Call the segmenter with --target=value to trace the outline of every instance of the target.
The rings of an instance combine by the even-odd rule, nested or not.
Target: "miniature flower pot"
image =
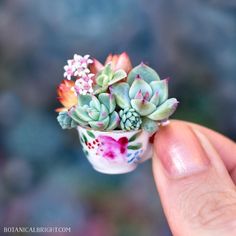
[[[150,141],[151,134],[143,130],[123,131],[100,131],[82,127],[78,126],[77,128],[79,133],[81,143],[85,154],[89,161],[92,165],[94,169],[102,173],[109,174],[120,174],[130,172],[134,170],[138,165],[139,163],[143,162],[152,157],[153,150],[152,149],[152,145]]]

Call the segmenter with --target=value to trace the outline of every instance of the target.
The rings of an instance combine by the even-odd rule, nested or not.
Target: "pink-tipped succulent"
[[[173,114],[177,107],[178,101],[174,98],[168,99],[168,79],[160,80],[159,76],[154,70],[142,63],[136,67],[129,73],[127,82],[124,82],[116,84],[111,87],[111,92],[115,95],[118,106],[122,109],[132,108],[144,119],[145,117],[145,122],[141,123],[143,128],[150,132],[153,132],[159,127],[153,123],[160,122],[169,118]],[[156,127],[151,130],[150,131],[150,127]]]

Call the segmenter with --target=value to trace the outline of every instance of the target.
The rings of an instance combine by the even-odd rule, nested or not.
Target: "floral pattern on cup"
[[[127,154],[128,139],[125,137],[120,138],[117,140],[109,136],[101,135],[99,136],[98,137],[99,142],[100,141],[102,145],[98,149],[98,150],[97,154],[105,158],[112,159],[117,159],[118,157],[123,158],[125,159]]]
[[[88,151],[86,149],[95,151],[95,155],[110,160],[119,161],[124,161],[124,160],[128,163],[133,163],[133,162],[138,160],[139,159],[139,155],[143,152],[142,147],[142,143],[139,143],[135,142],[136,139],[141,132],[138,133],[134,135],[129,139],[126,137],[122,137],[116,140],[116,139],[110,136],[102,135],[100,135],[96,137],[92,131],[86,130],[86,133],[81,134],[80,136],[80,140],[81,142],[84,146],[84,151],[86,155],[88,155]],[[134,150],[138,150],[134,152],[133,153]]]
[[[143,150],[141,149],[134,152],[131,152],[127,154],[128,162],[129,163],[138,163],[141,159],[140,155],[143,153]]]

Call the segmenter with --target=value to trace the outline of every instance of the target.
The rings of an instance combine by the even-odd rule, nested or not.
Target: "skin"
[[[236,145],[233,141],[214,131],[198,125],[181,121],[172,121],[169,125],[160,129],[155,137],[154,144],[153,171],[154,179],[160,196],[164,211],[172,232],[174,236],[210,236],[214,235],[227,236],[236,235],[236,156]]]

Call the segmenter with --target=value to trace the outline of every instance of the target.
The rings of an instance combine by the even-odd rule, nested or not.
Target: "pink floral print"
[[[128,143],[128,139],[126,137],[122,137],[117,140],[116,140],[113,138],[108,136],[100,135],[98,138],[98,139],[101,144],[101,146],[99,146],[98,153],[101,156],[109,159],[124,158],[126,157]]]

